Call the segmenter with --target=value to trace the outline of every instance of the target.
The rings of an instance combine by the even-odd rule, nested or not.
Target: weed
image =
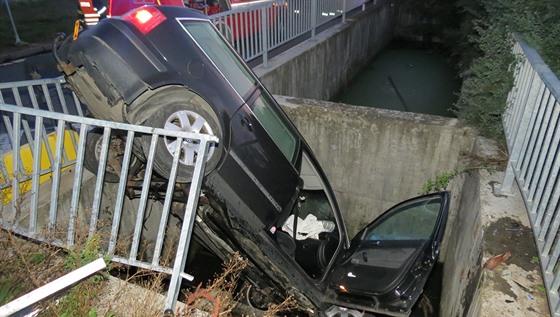
[[[135,317],[162,317],[165,300],[164,294],[167,274],[141,269],[127,271],[125,280],[117,279],[105,273],[95,275],[81,282],[58,297],[42,304],[41,316],[82,316],[95,317],[99,316],[112,317],[120,316]],[[21,238],[5,231],[0,231],[0,256],[3,266],[0,276],[0,305],[45,284],[54,279],[86,264],[98,258],[101,238],[95,235],[86,241],[78,238],[74,250],[69,251]],[[243,269],[247,266],[247,261],[235,253],[224,265],[224,271],[215,277],[204,290],[200,285],[196,290],[184,294],[186,304],[178,303],[179,307],[173,316],[199,316],[201,311],[217,316],[236,316],[235,309],[243,291],[238,287]],[[297,303],[290,295],[283,302],[270,305],[267,312],[262,312],[261,316],[274,316],[297,308]],[[119,267],[127,269],[126,266],[112,265],[113,270]]]
[[[81,251],[79,247],[68,251],[68,255],[65,260],[65,267],[69,270],[74,270],[96,260],[101,252],[100,247],[100,238],[98,234],[93,234],[85,243]]]
[[[222,273],[216,277],[204,290],[200,285],[192,292],[185,294],[186,299],[185,303],[189,306],[195,307],[200,310],[211,312],[213,317],[221,315],[230,315],[236,304],[239,299],[240,292],[236,292],[236,290],[242,270],[247,266],[247,262],[236,253],[224,265],[224,269]],[[193,313],[188,310],[183,309],[179,314],[186,314]]]
[[[294,299],[292,295],[288,295],[281,303],[277,304],[272,304],[269,308],[267,312],[264,317],[271,317],[276,316],[281,313],[283,313],[297,309],[298,307],[296,300]]]
[[[426,194],[437,191],[446,190],[450,183],[455,177],[463,172],[457,168],[451,171],[443,172],[436,174],[435,178],[427,181],[422,187],[421,194]]]
[[[21,238],[5,231],[0,231],[0,261],[2,265],[0,272],[0,306],[28,292],[45,284],[49,281],[61,275],[63,262],[59,249],[36,243]]]
[[[477,170],[485,170],[492,172],[503,170],[507,161],[506,155],[500,155],[504,157],[496,158],[492,157],[486,158],[470,154],[468,155],[464,155],[464,158],[469,161],[469,165],[465,167],[456,167],[452,170],[437,173],[433,179],[429,179],[422,187],[420,194],[426,194],[439,191],[446,190],[453,179],[462,174],[471,172]]]
[[[545,293],[546,291],[546,289],[544,285],[534,285],[533,288],[541,292]]]
[[[103,274],[97,274],[71,288],[66,294],[57,300],[57,304],[50,303],[46,315],[70,317],[71,316],[98,316],[96,305],[97,299],[105,285],[103,282],[105,279]],[[63,267],[66,271],[72,271],[94,261],[99,258],[100,250],[100,239],[98,235],[94,233],[85,243],[76,245],[73,250],[69,250],[64,258]]]
[[[20,294],[24,292],[24,288],[21,283],[17,282],[12,278],[4,275],[0,275],[0,306],[11,301],[16,298],[16,294]]]

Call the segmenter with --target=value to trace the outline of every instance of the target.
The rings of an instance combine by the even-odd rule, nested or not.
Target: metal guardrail
[[[72,92],[62,88],[63,78],[0,84],[0,116],[4,119],[0,131],[3,148],[0,148],[0,183],[2,198],[0,202],[0,222],[3,228],[21,235],[70,249],[75,246],[80,230],[87,231],[86,237],[99,235],[105,252],[111,256],[113,261],[172,275],[165,308],[175,308],[182,278],[192,279],[184,270],[205,167],[207,151],[211,144],[216,144],[219,140],[213,136],[160,129],[101,120],[85,117],[80,104]],[[155,235],[155,241],[148,252],[144,252],[141,243],[146,233],[143,226],[149,203],[151,182],[155,179],[152,173],[157,141],[162,136],[177,138],[177,148],[174,154],[169,181],[161,187],[165,192],[158,229]],[[199,156],[194,167],[193,175],[184,209],[180,234],[178,242],[170,241],[167,233],[170,210],[176,188],[175,180],[180,154],[179,148],[184,139],[199,140]],[[138,181],[141,186],[137,187],[135,197],[130,198],[128,171],[133,158],[133,140],[135,136],[149,137],[151,141],[144,174]],[[114,131],[126,135],[120,180],[112,189],[104,180],[108,159],[110,137]],[[88,133],[96,126],[103,130],[97,177],[84,169],[85,156],[94,154],[86,151]],[[134,216],[134,229],[132,235],[126,237],[122,223],[123,216]],[[167,264],[162,257],[164,248],[174,254],[171,265]],[[137,202],[137,207],[125,207],[125,200]],[[48,131],[54,131],[49,135],[52,139],[45,137]],[[70,108],[68,101],[73,101]]]
[[[501,191],[505,193],[511,192],[513,180],[517,180],[533,228],[551,311],[554,316],[560,316],[560,273],[558,269],[560,265],[560,181],[559,177],[560,169],[560,121],[560,81],[543,61],[537,52],[526,44],[522,39],[518,38],[513,51],[522,61],[516,70],[514,86],[508,96],[508,106],[503,117],[503,124],[510,156]]]
[[[317,28],[326,23],[342,16],[343,23],[347,12],[364,5],[373,0],[272,0],[241,6],[234,6],[233,10],[224,12],[210,16],[211,21],[233,46],[245,61],[249,61],[258,57],[263,56],[263,64],[266,68],[268,61],[268,52],[308,32],[314,37]]]

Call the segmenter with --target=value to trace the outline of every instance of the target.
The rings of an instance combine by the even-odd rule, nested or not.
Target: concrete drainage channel
[[[276,96],[304,136],[325,168],[346,218],[352,228],[360,228],[368,219],[372,219],[398,201],[418,194],[426,183],[437,174],[470,167],[469,172],[459,174],[447,187],[452,193],[452,206],[441,253],[439,257],[442,273],[441,297],[433,301],[440,306],[425,304],[417,309],[417,316],[550,316],[532,231],[521,196],[518,191],[508,196],[496,194],[504,176],[502,170],[507,158],[497,144],[478,136],[474,130],[461,124],[455,119],[354,106],[314,100]],[[486,262],[492,263],[500,255],[511,251],[511,258],[504,262],[498,262],[493,269],[483,267]]]
[[[502,180],[500,173],[487,173],[485,167],[493,167],[503,159],[497,147],[479,137],[471,128],[462,125],[454,119],[345,105],[321,101],[277,96],[279,101],[306,139],[324,167],[334,189],[349,227],[351,235],[395,203],[418,194],[427,181],[439,173],[465,167],[473,167],[469,173],[459,174],[448,188],[452,193],[452,206],[443,247],[439,259],[443,263],[441,304],[423,303],[421,314],[445,316],[489,316],[494,314],[513,316],[542,316],[548,314],[546,295],[538,287],[541,283],[539,265],[531,261],[535,254],[531,247],[533,240],[520,195],[505,197],[493,195],[493,187]],[[137,242],[141,241],[164,248],[168,246],[158,239],[162,210],[173,209],[172,205],[149,203],[140,192],[141,200],[127,200],[123,192],[124,184],[106,185],[102,197],[89,197],[83,194],[94,193],[86,186],[97,187],[100,181],[89,173],[82,181],[83,192],[79,200],[82,205],[77,206],[71,188],[62,189],[56,197],[59,211],[87,207],[88,201],[96,202],[100,216],[111,218],[111,214],[105,212],[124,200],[121,223],[138,224],[137,218],[126,218],[142,208],[152,211],[153,219],[140,224],[149,230],[131,233]],[[511,258],[492,269],[482,269],[486,260],[508,251],[512,254]],[[47,196],[35,202],[46,207],[36,218],[47,222],[52,213]],[[2,206],[2,220],[6,221],[12,210],[7,204]],[[148,261],[148,265],[138,262],[130,263],[150,268],[155,261]],[[89,121],[85,124],[107,124],[100,121]],[[160,270],[172,273],[171,268]],[[63,180],[60,184],[73,184]],[[119,259],[126,262],[129,256]],[[152,251],[143,256],[153,256]],[[62,143],[56,147],[61,150]]]

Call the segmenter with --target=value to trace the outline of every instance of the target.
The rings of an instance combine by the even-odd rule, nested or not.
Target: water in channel
[[[455,117],[451,109],[456,101],[461,82],[458,78],[456,70],[447,61],[446,56],[433,50],[402,48],[389,48],[379,53],[375,60],[362,71],[353,81],[349,88],[334,100],[342,103],[379,108],[434,115]]]

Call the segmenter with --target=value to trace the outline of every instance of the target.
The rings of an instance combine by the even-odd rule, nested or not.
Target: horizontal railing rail
[[[22,107],[38,110],[45,110],[52,112],[84,116],[84,110],[78,99],[73,92],[63,87],[65,81],[63,77],[16,82],[0,83],[0,103],[12,104]],[[31,148],[33,147],[34,122],[32,117],[22,122],[20,133],[13,133],[12,124],[10,120],[12,115],[5,112],[2,116],[0,128],[0,153],[7,151],[8,146],[14,143],[16,137],[20,137],[21,143],[26,144]],[[52,172],[52,167],[54,164],[52,147],[45,147],[46,155],[42,160],[46,160],[39,174],[43,175]],[[56,122],[50,119],[46,119],[41,126],[42,131],[41,140],[46,144],[48,141],[48,132],[53,132],[56,126]],[[8,178],[7,171],[3,165],[0,165],[0,190],[10,185]],[[24,167],[21,161],[18,164],[22,182],[31,178],[30,166]],[[62,151],[63,156],[61,164],[65,167],[73,163],[73,160],[69,159],[67,151]],[[74,134],[67,134],[68,138],[67,142],[71,142],[73,147],[76,148],[76,139]]]
[[[165,308],[175,308],[182,278],[192,279],[184,270],[201,189],[208,149],[220,140],[213,136],[161,129],[95,119],[75,114],[84,114],[81,106],[71,91],[62,88],[63,79],[55,79],[1,84],[0,115],[3,119],[0,157],[1,183],[0,220],[2,228],[27,237],[71,249],[84,237],[98,236],[102,244],[102,252],[111,255],[113,261],[171,275]],[[173,153],[169,179],[163,179],[152,171],[158,140],[163,137],[176,138],[177,147]],[[180,147],[184,139],[199,145],[199,149],[190,184],[177,184],[175,179],[180,163]],[[128,175],[135,163],[134,141],[138,136],[150,140],[142,173]],[[178,224],[180,229],[175,240],[169,235],[171,206],[178,202],[183,206],[174,212],[182,219]],[[149,207],[153,214],[155,205],[158,209],[156,232],[149,233],[144,229]],[[112,164],[113,135],[118,135],[123,141],[118,167]],[[93,156],[97,158],[98,169],[92,173],[85,168],[85,161]],[[94,130],[101,134],[101,141],[93,145],[88,141]],[[110,171],[118,176],[118,183],[107,183],[105,179]],[[157,206],[154,200],[154,190],[162,191]],[[77,101],[69,107],[68,100]],[[159,185],[156,189],[152,186],[156,181]]]
[[[504,193],[510,193],[514,179],[518,183],[533,229],[548,297],[550,309],[554,316],[560,316],[560,273],[559,269],[560,247],[559,238],[560,218],[560,154],[560,103],[560,82],[556,76],[543,61],[537,52],[526,44],[521,38],[517,37],[514,52],[520,61],[515,71],[514,86],[508,96],[508,106],[503,117],[503,125],[510,157],[501,190]]]

